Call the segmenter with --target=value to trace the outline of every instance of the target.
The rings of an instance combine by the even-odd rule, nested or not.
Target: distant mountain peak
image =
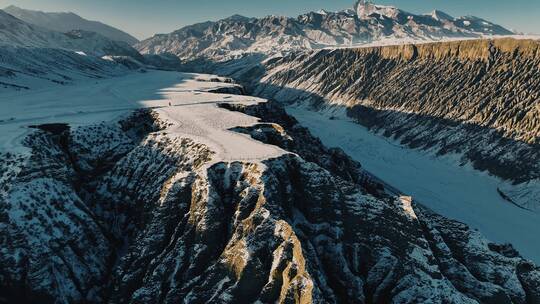
[[[16,10],[20,9],[20,8],[14,5],[10,5],[8,6],[3,9],[4,11],[7,10]]]
[[[319,14],[322,15],[328,15],[330,12],[326,10],[322,9],[316,12]]]
[[[252,18],[250,18],[239,14],[235,14],[231,16],[224,19],[223,20],[240,21],[246,21],[250,19]]]
[[[27,23],[39,26],[43,28],[60,32],[68,32],[72,30],[82,29],[88,31],[96,32],[112,40],[125,42],[132,45],[138,42],[136,38],[118,29],[100,22],[96,21],[87,20],[72,12],[47,12],[25,9],[12,5],[10,5],[3,10],[6,12]]]
[[[400,10],[394,6],[390,6],[376,5],[373,1],[365,0],[360,0],[356,2],[356,3],[354,8],[359,19],[366,19],[373,14],[377,14],[391,18],[395,17]]]
[[[99,33],[80,29],[68,31],[64,33],[52,30],[26,22],[0,9],[0,45],[19,48],[40,49],[54,49],[69,50],[77,52],[81,52],[91,56],[100,57],[108,55],[113,56],[128,56],[137,59],[143,58],[135,49],[125,42],[113,40]]]
[[[7,12],[7,11],[0,9],[0,16],[3,18],[10,18],[17,19],[12,15]]]
[[[455,18],[439,10],[433,10],[429,15],[434,19],[438,21],[443,21],[454,20]]]

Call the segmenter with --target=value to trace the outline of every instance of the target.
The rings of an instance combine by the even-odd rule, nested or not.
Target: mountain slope
[[[435,12],[430,15],[414,15],[393,7],[386,7],[369,4],[366,8],[336,12],[311,12],[294,18],[274,16],[270,16],[259,19],[235,16],[214,22],[207,22],[185,27],[169,34],[155,36],[137,44],[136,48],[143,54],[158,54],[164,52],[172,53],[184,59],[193,59],[197,57],[204,57],[216,60],[230,59],[245,53],[260,53],[269,54],[283,51],[354,45],[389,40],[434,41],[449,38],[470,38],[488,35],[508,35],[512,32],[492,23],[477,17],[467,17],[453,18],[441,12]]]
[[[455,154],[460,155],[462,164],[470,162],[478,169],[485,170],[504,179],[521,184],[523,192],[513,189],[501,189],[503,193],[508,191],[513,202],[527,208],[538,209],[540,166],[540,120],[538,68],[540,61],[540,42],[531,40],[498,39],[353,49],[326,50],[292,54],[281,58],[274,58],[261,67],[243,66],[247,69],[237,69],[234,65],[220,71],[252,83],[255,94],[269,98],[313,106],[317,109],[324,110],[342,111],[360,123],[412,147],[433,151],[440,155]],[[253,82],[257,74],[263,75]]]
[[[139,53],[125,42],[114,41],[99,34],[80,30],[76,30],[65,33],[53,31],[27,23],[1,10],[0,11],[0,45],[8,45],[12,47],[30,47],[53,48],[66,49],[85,53],[85,54],[99,57],[107,55],[116,56],[131,56],[135,58],[142,57]]]
[[[63,84],[69,83],[77,79],[109,77],[126,73],[128,69],[138,69],[145,60],[135,49],[123,42],[113,41],[96,33],[83,31],[73,31],[66,33],[60,33],[29,24],[12,16],[0,10],[0,54],[2,58],[0,65],[0,87],[7,89],[25,89],[46,86],[52,83]],[[122,65],[116,64],[113,60],[124,61]],[[100,57],[107,56],[105,60]]]
[[[65,48],[83,52],[89,54],[100,57],[101,56],[123,56],[130,57],[137,60],[144,61],[143,56],[135,49],[126,43],[119,41],[114,41],[97,33],[79,30],[76,30],[65,33],[69,40],[61,43],[62,47]]]
[[[115,62],[91,56],[86,56],[78,54],[72,51],[58,49],[42,48],[32,48],[0,47],[0,55],[4,61],[0,63],[0,90],[21,90],[42,88],[60,84],[64,85],[76,82],[81,80],[96,79],[124,75],[130,72],[128,68]]]
[[[73,13],[57,13],[36,11],[24,9],[14,6],[10,6],[3,9],[8,13],[28,23],[59,32],[69,32],[75,30],[80,30],[94,32],[98,33],[114,41],[121,41],[126,43],[132,45],[138,42],[136,38],[120,30],[97,21],[89,21]]]

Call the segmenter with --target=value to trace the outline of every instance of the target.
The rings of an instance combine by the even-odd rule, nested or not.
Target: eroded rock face
[[[504,179],[525,184],[540,179],[540,94],[540,81],[537,73],[540,62],[540,42],[531,40],[496,39],[355,49],[326,50],[315,52],[304,52],[267,61],[254,78],[250,69],[240,70],[221,68],[238,78],[250,83],[254,94],[284,102],[290,102],[312,106],[316,109],[332,110],[347,114],[372,130],[394,138],[411,147],[434,151],[440,155],[449,154],[462,155],[461,163],[470,162],[478,169],[487,171]],[[520,198],[518,204],[530,208],[538,209],[536,202]]]
[[[11,155],[1,162],[0,231],[0,263],[0,302],[81,303],[253,303],[376,303],[385,302],[414,303],[428,301],[439,303],[535,303],[539,302],[540,268],[521,258],[510,246],[491,244],[475,231],[385,193],[383,188],[372,192],[361,177],[361,166],[345,155],[325,148],[274,104],[230,109],[255,114],[265,121],[274,120],[284,125],[266,124],[243,131],[291,149],[296,153],[260,162],[213,162],[213,151],[192,140],[164,133],[163,126],[167,123],[151,112],[139,112],[121,122],[74,129],[59,135],[38,131],[27,142],[33,153],[25,159]]]

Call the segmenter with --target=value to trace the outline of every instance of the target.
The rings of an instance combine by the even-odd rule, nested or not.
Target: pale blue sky
[[[167,33],[189,24],[209,20],[215,20],[235,14],[250,16],[280,15],[295,16],[301,13],[320,9],[335,10],[353,7],[354,0],[220,0],[61,0],[0,0],[0,7],[2,8],[11,4],[24,8],[48,11],[72,11],[88,19],[101,21],[124,30],[141,39],[149,37],[156,33]],[[436,8],[455,16],[468,15],[479,16],[512,29],[529,33],[540,33],[540,0],[515,0],[509,1],[493,0],[380,0],[376,3],[393,5],[414,13],[426,13]]]

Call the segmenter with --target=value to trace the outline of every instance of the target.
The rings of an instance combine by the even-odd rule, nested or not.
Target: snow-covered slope
[[[114,41],[121,41],[132,45],[138,42],[136,38],[120,30],[100,22],[87,20],[73,13],[53,12],[46,12],[23,9],[12,5],[4,8],[4,11],[28,23],[59,32],[69,32],[75,30],[81,30],[99,33],[100,34]]]
[[[18,19],[2,10],[0,10],[0,45],[2,46],[9,45],[7,46],[28,47],[41,47],[60,48],[70,40],[69,37],[62,33],[49,30],[33,25],[27,23],[19,19]]]
[[[206,22],[185,27],[169,34],[156,35],[135,45],[142,54],[158,54],[164,52],[172,53],[184,59],[191,59],[202,57],[218,60],[229,59],[245,53],[259,53],[270,54],[282,51],[356,45],[378,41],[400,40],[415,41],[434,41],[450,38],[470,38],[488,35],[508,35],[513,33],[502,27],[477,17],[466,17],[454,18],[438,11],[425,15],[414,15],[393,7],[387,7],[368,4],[365,10],[348,10],[337,12],[311,12],[294,18],[275,16],[260,18],[249,18],[237,15],[215,22]]]
[[[1,10],[0,11],[0,55],[2,59],[0,63],[0,88],[7,89],[22,89],[44,87],[52,83],[65,84],[78,79],[99,78],[124,74],[130,69],[138,69],[143,65],[144,59],[137,51],[124,42],[113,41],[96,33],[77,30],[66,33],[56,32],[26,23]]]
[[[8,303],[392,303],[534,303],[540,300],[540,268],[523,258],[509,245],[496,245],[465,225],[443,218],[371,181],[361,166],[338,149],[327,149],[278,105],[255,97],[234,95],[243,91],[230,80],[208,75],[151,72],[62,90],[51,88],[49,92],[20,95],[17,103],[1,98],[0,105],[17,108],[23,120],[27,114],[37,129],[27,129],[25,137],[5,132],[12,125],[25,125],[20,119],[0,125],[1,134],[13,136],[8,142],[25,148],[20,151],[6,144],[0,160],[0,265],[0,298]],[[35,118],[36,106],[44,103],[50,106],[51,116]],[[71,104],[72,112],[67,112],[63,104]],[[136,107],[147,108],[131,112]]]
[[[59,49],[43,48],[30,48],[2,46],[0,49],[0,55],[2,59],[0,63],[0,92],[16,90],[22,90],[46,88],[52,85],[64,85],[80,81],[91,81],[103,78],[124,75],[131,71],[126,66],[110,60],[105,60],[97,57],[82,55],[72,51]],[[9,114],[9,111],[2,113]]]
[[[130,57],[134,59],[142,61],[144,60],[141,54],[135,49],[126,43],[124,42],[114,41],[97,33],[80,30],[74,30],[64,34],[69,38],[66,42],[61,42],[61,47],[100,57],[101,56],[123,56]]]
[[[97,33],[80,30],[74,30],[66,33],[62,33],[50,30],[34,25],[25,22],[1,10],[0,11],[0,46],[8,45],[14,47],[53,48],[73,50],[79,52],[98,57],[107,55],[116,56],[131,56],[135,58],[142,56],[139,53],[125,42],[114,41]]]

